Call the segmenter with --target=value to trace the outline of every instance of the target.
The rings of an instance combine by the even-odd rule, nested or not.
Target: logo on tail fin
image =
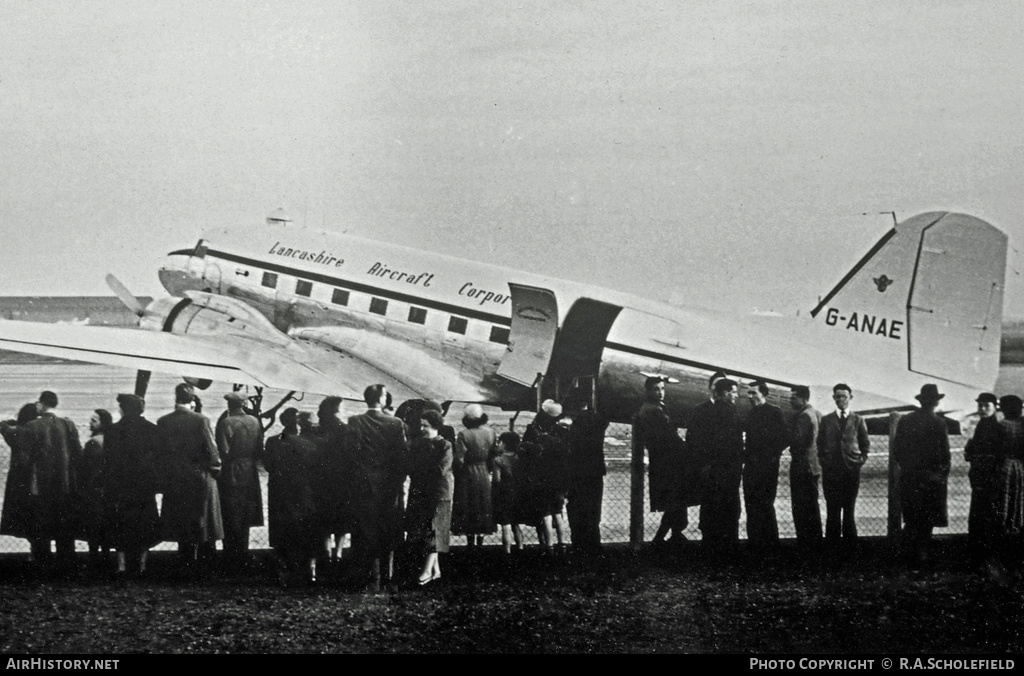
[[[885,292],[888,286],[892,284],[894,280],[890,279],[884,274],[879,277],[875,278],[872,280],[875,284],[879,292]]]

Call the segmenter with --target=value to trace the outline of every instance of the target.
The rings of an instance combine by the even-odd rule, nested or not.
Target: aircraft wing
[[[421,396],[405,386],[395,383],[379,370],[353,356],[294,341],[289,344],[274,344],[240,335],[186,335],[129,328],[83,326],[0,320],[0,349],[164,373],[194,378],[337,396],[360,401],[366,384],[384,382],[399,400]]]

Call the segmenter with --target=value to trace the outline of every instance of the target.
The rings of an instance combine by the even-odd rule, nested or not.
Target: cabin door
[[[558,330],[558,314],[557,301],[553,292],[548,289],[510,283],[512,308],[510,334],[506,352],[497,371],[498,375],[523,385],[531,387],[537,382],[538,378],[547,372],[553,351]]]

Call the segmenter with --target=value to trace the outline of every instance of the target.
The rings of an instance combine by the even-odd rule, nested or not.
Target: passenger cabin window
[[[372,298],[370,305],[370,312],[381,315],[386,315],[388,303],[387,301],[379,298]]]
[[[347,306],[349,301],[349,291],[335,288],[333,291],[332,296],[332,303],[340,305]]]
[[[277,273],[265,272],[264,271],[262,281],[262,286],[269,288],[276,288],[278,277]]]
[[[409,322],[419,324],[425,324],[427,313],[426,309],[415,307],[410,307],[408,319]]]
[[[312,287],[312,283],[308,281],[303,280],[299,280],[296,284],[296,295],[308,297],[311,295]]]
[[[507,345],[509,341],[510,329],[505,327],[493,326],[492,325],[489,340],[493,342]]]
[[[452,316],[450,319],[448,327],[448,331],[453,333],[464,334],[466,333],[467,325],[467,320],[464,318]]]

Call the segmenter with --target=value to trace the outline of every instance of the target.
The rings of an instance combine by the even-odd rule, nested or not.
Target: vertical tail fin
[[[861,337],[867,355],[896,355],[912,373],[982,389],[991,389],[998,374],[1007,245],[1006,235],[986,222],[962,213],[934,212],[911,217],[888,232],[813,310],[811,316],[827,325]]]

